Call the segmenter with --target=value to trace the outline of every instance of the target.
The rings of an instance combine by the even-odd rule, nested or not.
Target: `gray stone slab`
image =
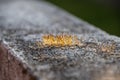
[[[103,31],[91,25],[84,21],[79,19],[63,10],[49,3],[42,1],[16,1],[4,2],[4,1],[0,3],[0,60],[0,76],[2,80],[119,80],[120,78],[120,62],[119,64],[120,56],[120,38],[110,35]],[[51,46],[47,47],[39,48],[36,43],[36,41],[41,41],[44,35],[46,34],[50,34],[57,35],[64,33],[62,34],[76,35],[79,39],[79,41],[81,41],[82,46],[75,45],[71,47],[70,46],[60,47]]]

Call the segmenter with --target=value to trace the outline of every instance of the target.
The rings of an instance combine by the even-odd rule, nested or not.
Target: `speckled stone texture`
[[[0,80],[120,80],[120,38],[110,35],[103,31],[83,21],[60,9],[55,6],[54,6],[49,3],[42,1],[7,1],[5,1],[0,2]],[[53,34],[55,35],[65,33],[72,35],[76,35],[79,39],[83,45],[81,46],[74,46],[56,47],[52,46],[40,48],[37,46],[36,41],[41,41],[43,35],[48,34]]]

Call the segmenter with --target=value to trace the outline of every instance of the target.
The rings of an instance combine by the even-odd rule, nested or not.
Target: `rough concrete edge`
[[[109,36],[108,33],[106,33],[107,32],[100,30],[102,29],[96,28],[96,27],[92,25],[87,22],[80,19],[75,16],[72,15],[66,11],[64,11],[64,10],[57,7],[62,13],[63,11],[65,15],[66,14],[70,16],[72,16],[72,18],[75,18],[73,19],[79,22],[80,21],[88,26],[88,25],[92,27],[90,28],[96,29],[102,33],[104,33],[107,35],[110,37],[114,38],[120,38],[113,35],[111,35]],[[26,68],[28,68],[27,64],[22,61],[22,59],[19,59],[21,58],[15,55],[14,54],[14,50],[10,49],[10,47],[4,42],[3,41],[2,46],[4,46],[5,49],[9,51],[10,55],[13,55],[11,56],[15,57],[16,60],[22,64],[23,68],[28,70],[28,71],[30,70]],[[48,4],[54,7],[55,6],[49,3]],[[33,73],[31,72],[30,72],[31,74]],[[1,45],[1,44],[0,43],[0,45]]]
[[[10,70],[9,69],[13,67],[14,65],[14,68],[18,70],[17,72],[20,73],[16,75],[19,75],[17,76],[18,80],[36,80],[37,79],[32,73],[30,69],[27,64],[23,62],[20,58],[21,57],[18,57],[12,54],[14,54],[14,53],[10,48],[9,46],[1,42],[0,43],[0,54],[3,55],[1,54],[6,54],[7,55],[7,59],[8,63],[4,63],[8,65],[7,67],[8,71],[2,72],[5,73],[7,76],[8,74],[8,80],[11,79],[12,75],[13,77],[13,79],[12,80],[16,79],[15,80],[17,79],[14,78],[14,74],[15,74],[17,73],[12,72],[14,73],[10,73]],[[0,70],[3,71],[1,69],[3,68],[4,70],[5,67],[0,67],[1,68]],[[23,75],[25,74],[25,76],[23,77],[20,76]],[[6,78],[7,80],[7,77]]]

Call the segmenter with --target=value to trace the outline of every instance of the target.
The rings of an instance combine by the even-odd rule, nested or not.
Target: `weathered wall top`
[[[112,36],[91,25],[86,22],[85,22],[58,8],[46,2],[42,1],[13,1],[11,2],[4,2],[0,4],[0,34],[1,46],[5,47],[5,48],[9,49],[10,53],[7,55],[11,54],[22,63],[23,63],[25,69],[39,80],[107,80],[119,80],[120,70],[120,66],[119,62],[120,58],[120,38],[116,37],[117,36]],[[82,45],[80,46],[74,46],[70,47],[70,46],[60,47],[48,46],[50,47],[39,48],[37,44],[36,43],[37,41],[41,41],[43,35],[48,34],[52,34],[57,35],[62,33],[64,33],[77,36]]]

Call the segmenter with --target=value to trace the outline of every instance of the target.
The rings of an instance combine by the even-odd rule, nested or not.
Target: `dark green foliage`
[[[95,1],[97,0],[46,0],[53,3],[63,8],[69,12],[83,19],[84,20],[88,21],[90,23],[95,25],[111,34],[120,36],[120,25],[119,21],[120,21],[119,9],[117,9],[117,7],[110,5],[112,6],[108,6],[108,5],[104,3],[104,6],[102,3],[98,2]]]

